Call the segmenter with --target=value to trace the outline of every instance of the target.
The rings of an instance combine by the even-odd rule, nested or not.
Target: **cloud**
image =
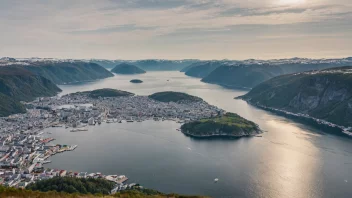
[[[0,53],[8,56],[22,54],[26,56],[30,53],[39,52],[44,55],[87,57],[102,53],[104,57],[111,59],[120,53],[129,58],[137,58],[145,54],[165,57],[177,55],[181,57],[194,55],[190,58],[197,58],[208,57],[209,53],[202,55],[198,48],[210,47],[214,49],[213,58],[229,55],[234,59],[238,54],[232,46],[236,46],[245,41],[247,45],[243,44],[242,49],[257,46],[278,46],[270,48],[263,47],[261,51],[255,51],[260,54],[280,52],[287,49],[275,42],[282,42],[283,38],[297,39],[303,43],[304,38],[319,42],[318,36],[322,36],[320,42],[326,42],[327,38],[338,51],[337,43],[343,43],[341,48],[345,50],[352,49],[345,46],[351,41],[352,13],[352,2],[348,0],[336,0],[332,3],[328,0],[310,0],[300,4],[284,5],[277,2],[281,0],[136,0],[29,0],[25,1],[13,0],[0,0],[0,25],[2,32],[0,39]],[[301,47],[287,41],[289,47],[293,52],[304,53]],[[67,48],[76,49],[70,54],[66,53]],[[322,48],[316,43],[317,55]],[[224,45],[229,52],[223,52]],[[41,56],[39,53],[33,56]],[[92,45],[96,48],[91,50]],[[192,53],[191,49],[196,49]]]
[[[140,30],[154,30],[157,28],[155,27],[146,27],[138,26],[135,24],[127,24],[123,25],[119,25],[110,27],[105,27],[96,29],[80,30],[76,30],[68,32],[68,33],[75,34],[106,34],[118,32],[130,32]]]

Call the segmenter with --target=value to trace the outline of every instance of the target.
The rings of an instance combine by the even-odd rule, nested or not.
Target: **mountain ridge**
[[[131,74],[143,74],[147,72],[142,69],[134,65],[133,65],[126,63],[122,63],[114,67],[111,71],[112,72],[118,74],[130,75]]]

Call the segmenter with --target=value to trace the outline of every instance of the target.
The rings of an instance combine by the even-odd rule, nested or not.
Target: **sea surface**
[[[174,192],[185,194],[205,195],[215,197],[295,197],[299,198],[316,197],[352,197],[352,139],[329,133],[265,111],[252,106],[241,100],[235,100],[234,97],[242,95],[247,91],[226,89],[216,85],[203,83],[199,79],[188,77],[179,72],[149,72],[142,75],[125,76],[121,75],[106,79],[92,82],[61,86],[62,94],[104,88],[113,88],[132,92],[138,95],[147,95],[162,91],[176,91],[185,92],[202,98],[209,103],[231,112],[237,113],[241,116],[257,123],[264,132],[261,137],[244,138],[229,140],[224,139],[206,140],[193,139],[176,130],[181,124],[169,121],[147,121],[139,123],[114,123],[91,127],[85,132],[70,133],[69,129],[59,128],[49,128],[44,131],[51,132],[50,136],[56,138],[55,143],[66,144],[78,144],[77,150],[71,152],[67,152],[53,156],[50,163],[46,167],[86,172],[101,172],[105,174],[123,174],[130,178],[129,182],[136,182],[148,188],[156,189],[167,193]],[[143,80],[143,84],[135,84],[128,82],[135,78]],[[219,182],[214,183],[215,178],[219,178]]]

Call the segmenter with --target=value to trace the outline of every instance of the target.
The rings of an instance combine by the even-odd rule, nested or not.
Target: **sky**
[[[167,59],[225,59],[240,60],[252,58],[259,59],[269,59],[299,57],[314,58],[335,58],[352,56],[352,0],[54,0],[0,0],[0,57],[41,57],[64,58],[139,59],[150,59],[154,58]]]

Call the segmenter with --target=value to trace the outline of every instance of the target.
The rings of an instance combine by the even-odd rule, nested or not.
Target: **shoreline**
[[[290,119],[296,120],[302,123],[307,124],[310,126],[315,127],[322,130],[326,132],[325,130],[334,130],[326,133],[333,133],[339,135],[341,135],[347,137],[352,138],[352,132],[347,130],[350,129],[336,124],[335,124],[325,120],[315,118],[308,115],[299,113],[295,113],[278,109],[270,107],[267,107],[258,103],[253,103],[248,100],[247,100],[240,98],[234,98],[236,99],[240,99],[247,102],[249,104],[260,109],[262,109]]]
[[[184,135],[195,138],[201,139],[205,139],[220,138],[225,138],[236,139],[244,137],[254,137],[263,133],[263,131],[259,129],[258,133],[257,134],[249,135],[236,135],[220,134],[204,135],[196,135],[180,130]]]

